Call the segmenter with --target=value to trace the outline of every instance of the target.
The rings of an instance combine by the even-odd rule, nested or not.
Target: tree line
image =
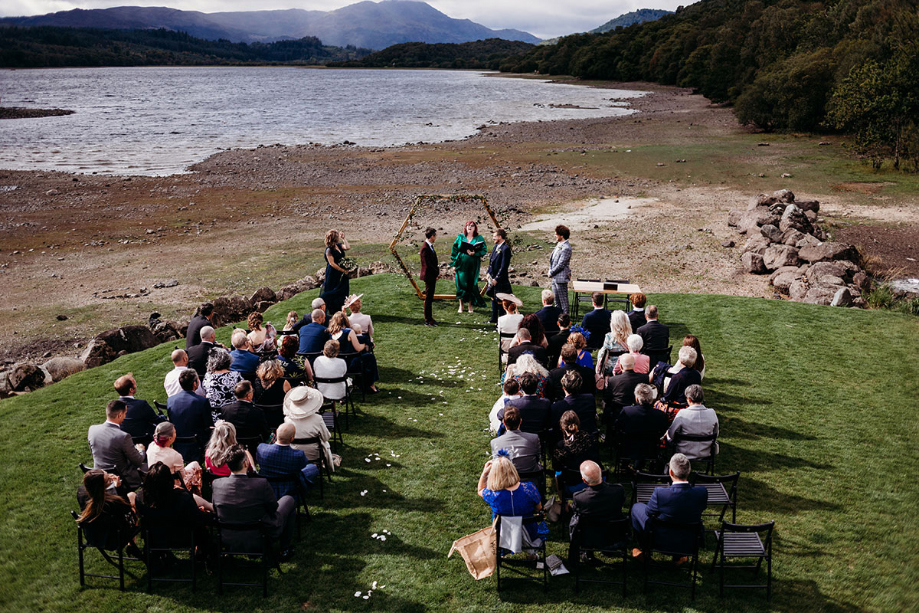
[[[359,67],[370,68],[391,67],[414,68],[465,69],[480,69],[497,70],[504,59],[511,55],[524,53],[533,48],[533,44],[522,42],[493,38],[465,43],[441,43],[431,44],[416,42],[396,44],[358,60],[329,63],[333,67]]]
[[[602,34],[578,34],[561,38],[556,45],[536,47],[524,54],[509,57],[499,64],[502,71],[570,75],[586,79],[625,81],[642,80],[693,88],[713,101],[732,103],[739,122],[765,130],[840,131],[853,134],[856,150],[878,168],[886,158],[898,169],[904,160],[919,169],[919,0],[703,0],[660,19]]]

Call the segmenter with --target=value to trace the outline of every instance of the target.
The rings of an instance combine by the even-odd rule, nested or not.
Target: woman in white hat
[[[285,417],[285,422],[293,424],[296,429],[295,438],[312,438],[318,436],[321,440],[321,448],[328,466],[334,468],[331,451],[329,444],[330,433],[318,412],[323,402],[323,395],[317,389],[305,386],[299,386],[290,390],[286,395],[283,405],[283,410]],[[318,459],[320,451],[318,444],[300,445],[293,444],[292,447],[303,451],[309,461],[314,462]]]

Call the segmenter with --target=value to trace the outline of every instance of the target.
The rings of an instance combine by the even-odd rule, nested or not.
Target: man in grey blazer
[[[88,431],[88,442],[93,457],[94,467],[119,475],[124,485],[132,491],[141,486],[142,478],[139,469],[145,469],[146,458],[143,445],[134,445],[130,434],[121,430],[121,423],[125,420],[127,409],[124,401],[116,399],[109,402],[106,408],[106,419],[104,423],[91,426]]]
[[[550,265],[548,274],[552,281],[552,289],[555,299],[556,305],[566,313],[569,313],[568,292],[568,284],[570,280],[570,269],[571,247],[569,242],[570,232],[569,228],[563,225],[558,225],[555,229],[557,243],[550,256]]]
[[[229,523],[245,523],[260,522],[265,525],[271,538],[280,541],[280,561],[288,561],[293,555],[292,543],[295,525],[296,501],[289,495],[282,496],[278,501],[268,479],[247,476],[248,462],[245,450],[240,445],[235,445],[227,451],[227,465],[232,473],[228,478],[218,479],[213,482],[213,505],[219,521]],[[223,536],[225,544],[236,549],[255,552],[261,550],[261,536],[255,532],[225,531]]]
[[[535,472],[542,470],[540,459],[540,440],[537,434],[520,431],[521,417],[517,407],[510,406],[505,409],[503,421],[507,430],[505,434],[495,438],[491,442],[492,455],[496,457],[501,449],[506,449],[512,462],[519,473]]]

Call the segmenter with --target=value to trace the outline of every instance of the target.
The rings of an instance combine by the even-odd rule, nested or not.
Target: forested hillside
[[[501,71],[567,74],[583,78],[626,81],[645,80],[694,88],[713,101],[733,103],[739,121],[766,129],[805,131],[841,130],[855,134],[858,150],[878,166],[888,156],[897,168],[904,158],[919,170],[919,23],[918,0],[703,0],[660,19],[603,34],[579,34],[561,38],[556,46],[538,46],[525,55],[508,58],[501,64]]]
[[[312,37],[268,43],[235,43],[225,40],[212,41],[196,38],[184,33],[162,29],[150,30],[126,30],[50,27],[0,27],[0,67],[11,68],[170,65],[259,64],[283,63],[300,64],[323,64],[333,60],[356,59],[368,54],[371,50],[325,46],[318,38]]]
[[[511,55],[524,53],[534,46],[529,43],[492,38],[490,39],[458,44],[450,43],[427,44],[423,43],[402,43],[371,54],[361,60],[333,63],[329,66],[354,67],[384,67],[489,69],[496,70],[504,59]]]

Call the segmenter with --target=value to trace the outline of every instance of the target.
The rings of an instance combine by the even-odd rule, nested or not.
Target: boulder
[[[763,257],[759,254],[751,251],[743,254],[741,260],[746,272],[756,274],[765,274],[767,271],[763,261]]]
[[[736,245],[735,241],[731,240],[725,240],[727,241],[722,241],[721,245],[725,248],[732,248]]]
[[[116,352],[105,342],[98,339],[92,339],[81,354],[79,359],[84,363],[86,368],[94,368],[110,362],[116,358]]]
[[[379,274],[389,272],[390,268],[388,264],[382,261],[376,261],[370,264],[370,268],[373,274]]]
[[[131,325],[103,332],[96,336],[96,340],[103,342],[110,346],[117,353],[123,351],[127,353],[132,353],[155,347],[159,343],[152,331],[149,327],[142,325]]]
[[[820,241],[827,241],[828,236],[825,230],[821,227],[817,223],[812,224],[813,228],[811,234]]]
[[[767,269],[774,270],[786,266],[796,266],[799,264],[798,251],[795,247],[791,247],[786,245],[772,245],[763,252],[763,262]]]
[[[763,207],[758,207],[755,209],[746,211],[737,218],[736,226],[741,233],[751,232],[757,230],[761,226],[767,224],[777,225],[781,218],[781,214],[773,211],[769,208]]]
[[[769,240],[761,235],[752,235],[746,242],[742,250],[743,254],[750,252],[762,255],[770,245]]]
[[[826,278],[836,278],[843,279],[847,276],[848,272],[847,268],[840,262],[817,262],[807,269],[806,277],[810,283],[815,284],[823,283],[828,284],[842,284],[840,283],[831,283],[822,280]]]
[[[807,234],[811,233],[813,228],[805,213],[793,204],[789,204],[785,209],[779,223],[779,227],[784,233],[790,229],[795,229]]]
[[[258,313],[263,313],[271,307],[275,303],[268,301],[261,301],[254,305],[254,310],[260,312]]]
[[[253,295],[249,299],[250,304],[254,305],[260,302],[265,301],[272,303],[272,304],[277,301],[276,294],[270,287],[262,287],[255,291]]]
[[[791,282],[788,289],[790,300],[799,301],[803,300],[807,293],[808,289],[808,285],[805,279],[801,278]]]
[[[295,284],[290,284],[279,289],[276,294],[278,301],[283,301],[287,300],[300,293],[299,287]]]
[[[855,273],[852,278],[852,282],[855,287],[861,292],[868,291],[871,286],[871,281],[866,273],[861,271]]]
[[[770,275],[769,280],[771,284],[777,276],[786,273],[793,273],[800,277],[802,276],[807,267],[789,266],[783,266],[773,271]]]
[[[760,233],[772,243],[781,243],[784,235],[777,227],[771,224],[764,224],[760,229]]]
[[[812,225],[816,223],[818,216],[816,212],[812,211],[804,211],[804,214],[808,220]]]
[[[857,253],[854,247],[848,244],[833,242],[825,242],[815,245],[808,245],[801,248],[798,254],[800,258],[809,262],[816,262],[847,259],[851,260],[857,258]]]
[[[805,295],[801,301],[807,303],[813,304],[828,305],[832,302],[837,292],[840,288],[838,286],[818,285],[809,287]]]
[[[370,267],[358,267],[357,270],[357,276],[359,277],[363,277],[370,276],[374,274]]]
[[[853,296],[848,287],[842,287],[837,290],[831,302],[831,306],[839,306],[846,307],[851,305],[853,301]]]
[[[770,196],[766,194],[760,194],[752,198],[751,199],[748,205],[748,209],[752,210],[759,206],[769,207],[779,201],[774,196]]]
[[[795,271],[786,271],[779,274],[771,279],[772,285],[778,290],[784,293],[790,293],[790,288],[793,283],[802,279],[802,275],[795,269]]]
[[[214,309],[211,320],[215,328],[221,327],[229,323],[245,320],[252,311],[252,305],[246,298],[236,295],[218,297],[213,302]]]
[[[791,246],[797,246],[798,241],[807,236],[798,230],[793,228],[782,234],[782,241],[776,241]]]
[[[53,382],[57,382],[75,373],[86,369],[85,365],[80,359],[69,357],[56,357],[49,360],[42,365],[42,368],[50,375]]]
[[[773,198],[778,202],[791,203],[795,203],[795,197],[794,193],[790,190],[786,189],[782,189],[777,191],[772,194],[772,198]]]
[[[10,385],[7,371],[0,371],[0,400],[15,395]]]
[[[315,278],[316,280],[318,285],[322,285],[324,283],[325,275],[325,269],[321,269],[316,273]]]
[[[802,234],[802,238],[798,240],[795,244],[796,247],[800,249],[807,246],[819,245],[821,241],[815,237],[811,235],[807,234]]]
[[[730,210],[728,213],[727,224],[731,227],[738,227],[739,221],[744,215],[745,211],[737,210]]]
[[[167,342],[183,338],[182,327],[179,322],[167,320],[155,320],[150,322],[150,327],[159,343]]]
[[[808,201],[796,201],[795,204],[798,208],[806,212],[808,211],[812,211],[815,213],[819,212],[819,202],[815,200],[810,200]]]
[[[30,391],[45,386],[45,374],[38,365],[22,362],[13,365],[7,376],[10,388],[15,392]]]

